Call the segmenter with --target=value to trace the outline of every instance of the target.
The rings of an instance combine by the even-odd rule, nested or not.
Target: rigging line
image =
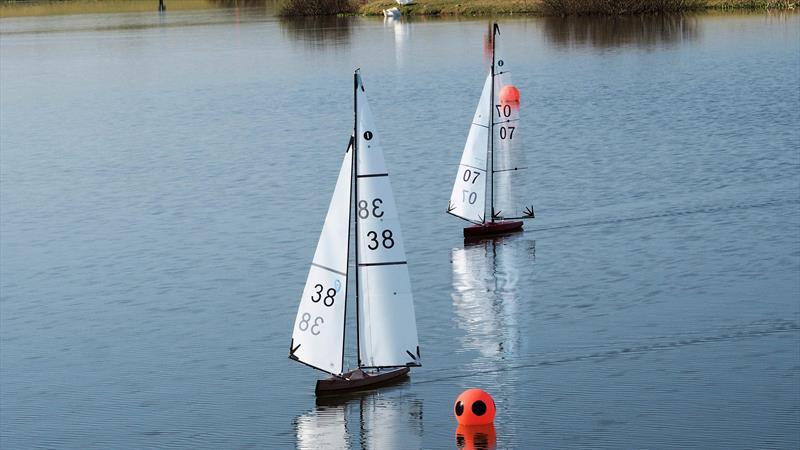
[[[359,76],[358,71],[361,69],[357,69],[354,73],[354,124],[353,165],[352,178],[358,179],[358,144],[359,140],[358,127],[358,98]],[[355,272],[355,280],[356,334],[357,358],[357,365],[361,367],[360,348],[360,328],[359,297],[360,287],[358,269]],[[358,211],[350,206],[353,211],[353,219],[355,223],[355,264],[358,265],[359,261],[359,227],[357,213]],[[353,197],[356,204],[358,201],[358,183],[353,181],[354,193]]]
[[[503,121],[497,122],[493,122],[494,125],[506,123],[517,122],[521,119],[518,118],[516,119],[510,119]]]
[[[480,168],[466,164],[461,163],[458,165],[463,166],[476,170],[483,172],[486,172],[486,169]]]
[[[289,355],[289,359],[291,359],[305,365],[314,369],[316,369],[329,374],[337,378],[339,378],[344,380],[348,379],[339,374],[337,374],[321,368],[305,362],[296,357],[290,356]]]
[[[377,266],[398,265],[403,265],[407,264],[407,261],[397,261],[393,262],[389,262],[369,263],[359,263],[358,266],[360,267],[373,266]]]
[[[357,175],[357,178],[361,178],[380,177],[386,177],[390,175],[387,173],[377,173],[375,174],[371,174]]]
[[[420,363],[406,363],[408,364],[398,365],[376,366],[362,366],[362,368],[367,369],[378,369],[395,368],[416,367],[420,367],[423,365]]]
[[[498,170],[494,170],[494,173],[504,172],[520,170],[528,169],[528,167],[518,167],[520,168],[514,167],[516,168],[502,169]]]
[[[496,46],[496,37],[499,32],[499,27],[497,23],[494,23],[492,33],[492,51],[491,74],[491,93],[489,105],[489,116],[491,125],[489,129],[488,138],[489,144],[488,149],[490,156],[490,166],[492,171],[494,171],[494,119],[495,81],[495,72],[496,56],[495,52]],[[490,188],[491,186],[490,197],[490,212],[491,222],[494,222],[494,178],[492,174]],[[489,177],[486,177],[485,182],[489,184]]]
[[[343,323],[342,346],[342,370],[344,370],[345,349],[347,330],[347,306],[348,282],[347,284],[349,270],[350,244],[351,227],[352,223],[350,219],[350,211],[352,210],[353,200],[353,195],[352,188],[354,183],[353,168],[351,164],[350,170],[351,174],[348,186],[349,190],[348,201],[348,212],[347,217],[348,221],[347,242],[347,250],[345,275]],[[355,135],[351,135],[348,145],[346,153],[350,151],[354,146]],[[352,159],[353,154],[350,155]]]
[[[449,214],[452,215],[461,219],[477,225],[482,225],[485,223],[478,221],[477,221],[461,216],[450,211],[445,211]]]
[[[312,262],[311,265],[328,271],[334,273],[347,277],[347,273],[339,271],[323,265]]]
[[[489,126],[478,123],[472,122],[472,125],[478,126],[489,129]]]

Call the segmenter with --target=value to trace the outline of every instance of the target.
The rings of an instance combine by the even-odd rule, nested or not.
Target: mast
[[[359,296],[360,289],[359,278],[359,236],[358,212],[357,208],[352,208],[355,225],[355,284],[356,282],[355,297],[356,325],[357,364],[359,368],[361,367],[360,350],[360,343]],[[358,205],[358,143],[359,139],[358,132],[358,120],[357,93],[359,86],[359,77],[358,73],[360,69],[354,70],[354,104],[353,161],[353,168],[352,175],[354,182],[354,204]]]
[[[495,48],[496,36],[499,31],[498,25],[494,22],[492,32],[492,51],[491,74],[491,93],[489,105],[490,107],[489,115],[490,121],[489,138],[488,136],[489,143],[490,163],[491,181],[487,176],[487,183],[490,182],[490,186],[491,191],[490,196],[490,210],[491,222],[495,223],[494,196],[494,153],[493,149],[494,135],[494,113],[495,67]]]

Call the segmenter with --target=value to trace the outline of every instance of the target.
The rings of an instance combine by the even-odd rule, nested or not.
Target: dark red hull
[[[376,387],[392,383],[400,380],[406,377],[410,370],[409,366],[382,372],[366,373],[358,369],[343,374],[343,378],[333,377],[317,381],[315,392],[317,396],[324,395],[335,394],[375,388]]]
[[[523,222],[521,221],[504,221],[500,222],[490,222],[483,225],[475,225],[470,227],[464,228],[464,237],[467,238],[471,237],[488,236],[511,233],[522,230]]]

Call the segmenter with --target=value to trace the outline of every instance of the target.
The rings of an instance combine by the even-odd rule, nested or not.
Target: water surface
[[[384,22],[368,18],[280,21],[264,9],[220,9],[184,12],[85,15],[0,20],[0,438],[2,448],[455,448],[456,442],[452,403],[461,390],[478,385],[492,392],[497,403],[496,440],[498,448],[798,448],[800,413],[800,18],[795,14],[713,15],[618,19],[508,18],[499,22],[522,97],[522,121],[530,176],[519,189],[530,192],[537,216],[521,235],[464,244],[459,221],[443,212],[485,74],[484,37],[487,19]],[[286,358],[297,304],[352,125],[352,69],[361,67],[384,146],[405,234],[424,364],[405,384],[335,402],[315,403],[313,371]]]

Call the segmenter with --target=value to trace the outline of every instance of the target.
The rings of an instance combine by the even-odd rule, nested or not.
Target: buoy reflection
[[[496,433],[493,423],[486,425],[477,425],[473,426],[459,425],[456,430],[456,447],[460,450],[485,450],[496,449]]]

